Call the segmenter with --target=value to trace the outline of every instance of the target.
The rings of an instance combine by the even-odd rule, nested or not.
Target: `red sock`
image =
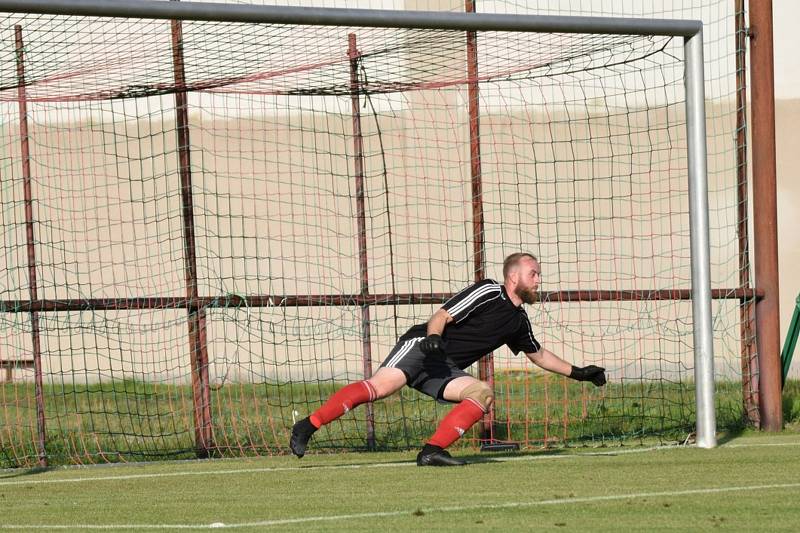
[[[435,433],[428,442],[429,444],[445,448],[457,440],[473,425],[483,417],[484,411],[482,407],[476,402],[470,399],[467,399],[462,401],[449,412],[440,423]]]
[[[340,417],[347,412],[357,406],[368,401],[376,400],[377,394],[371,384],[366,381],[360,381],[348,385],[339,390],[333,395],[316,411],[309,418],[312,424],[318,428]]]

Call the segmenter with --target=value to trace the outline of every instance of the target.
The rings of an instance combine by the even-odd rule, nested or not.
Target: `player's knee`
[[[481,381],[477,381],[468,386],[462,391],[460,400],[462,401],[468,399],[472,400],[482,407],[485,412],[487,412],[492,404],[494,399],[492,388],[486,383]]]
[[[381,368],[377,373],[367,380],[372,387],[376,394],[376,399],[384,398],[394,393],[405,385],[406,381],[405,374],[398,369],[391,369]]]

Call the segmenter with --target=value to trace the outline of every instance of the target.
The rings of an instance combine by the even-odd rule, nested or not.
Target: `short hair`
[[[538,258],[532,254],[524,252],[517,252],[519,253],[514,253],[506,257],[503,264],[503,275],[504,279],[506,279],[511,270],[518,265],[520,261],[524,258],[529,258],[533,260],[538,262]]]

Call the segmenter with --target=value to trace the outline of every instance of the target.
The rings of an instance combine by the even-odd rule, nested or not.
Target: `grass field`
[[[633,531],[678,530],[796,531],[800,522],[800,432],[789,431],[776,435],[749,433],[720,440],[720,447],[709,450],[686,447],[616,447],[568,449],[495,455],[464,452],[457,454],[472,463],[460,468],[416,468],[412,451],[314,455],[298,460],[290,456],[58,468],[47,470],[0,470],[0,529],[87,530],[162,530],[228,528],[283,531],[453,531],[476,530]]]
[[[534,381],[529,375],[499,374],[496,414],[495,438],[513,440],[535,449],[549,444],[595,445],[615,443],[641,444],[655,437],[662,443],[683,441],[695,426],[693,383],[610,383],[602,389],[587,388],[575,382],[543,378]],[[172,386],[123,381],[83,386],[46,386],[43,393],[47,432],[46,448],[50,465],[164,459],[187,459],[195,457],[191,405],[192,391],[189,385]],[[215,455],[232,456],[284,453],[294,417],[309,414],[341,384],[324,383],[311,386],[233,384],[214,390],[211,398]],[[415,447],[419,441],[430,436],[449,406],[441,406],[406,388],[403,394],[375,403],[376,448],[383,451],[400,451]],[[32,383],[8,383],[0,385],[0,468],[33,466],[37,463],[35,391]],[[316,435],[316,449],[333,452],[365,450],[365,410],[360,407]],[[717,382],[716,387],[717,425],[720,431],[738,431],[744,428],[740,382]],[[800,380],[789,380],[784,390],[784,416],[788,424],[800,420]],[[470,432],[458,445],[476,448],[477,431]]]

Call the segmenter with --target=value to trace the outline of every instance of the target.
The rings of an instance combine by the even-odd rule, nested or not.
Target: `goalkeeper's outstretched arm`
[[[598,386],[603,386],[606,382],[605,369],[594,365],[579,367],[573,365],[562,359],[547,349],[542,348],[537,352],[526,354],[529,360],[538,366],[548,371],[563,375],[579,381],[589,381]]]

